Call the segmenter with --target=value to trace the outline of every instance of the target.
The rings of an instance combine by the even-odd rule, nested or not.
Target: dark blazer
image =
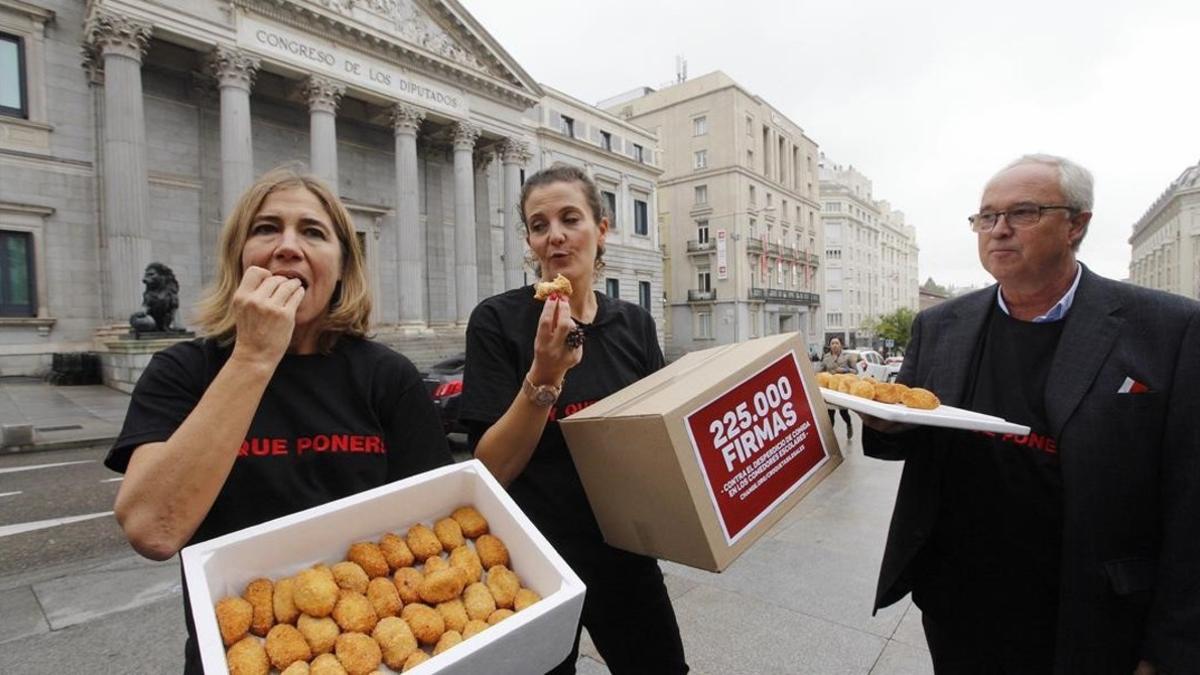
[[[1068,313],[1046,387],[1046,409],[1052,435],[1058,439],[1063,489],[1063,525],[1055,673],[1130,673],[1140,658],[1148,659],[1168,674],[1200,673],[1200,304],[1185,298],[1105,279],[1084,268],[1073,304]],[[953,449],[955,433],[927,426],[898,434],[883,434],[864,429],[864,453],[883,459],[906,460],[881,568],[875,609],[895,603],[911,590],[914,558],[933,529],[938,514],[942,458]],[[945,404],[962,405],[970,375],[968,371],[986,319],[996,301],[997,285],[922,311],[916,318],[898,381],[934,391]],[[1126,376],[1150,387],[1145,394],[1118,394]]]

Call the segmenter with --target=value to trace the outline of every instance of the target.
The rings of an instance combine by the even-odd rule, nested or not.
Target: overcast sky
[[[875,0],[840,1],[698,0],[460,0],[492,35],[537,80],[591,103],[641,85],[657,87],[673,80],[675,54],[685,56],[691,78],[720,69],[798,123],[831,160],[856,167],[873,181],[875,198],[889,200],[918,230],[921,278],[956,284],[991,282],[979,264],[965,216],[976,211],[983,182],[1010,160],[1029,151],[1066,155],[1092,170],[1096,179],[1095,217],[1079,258],[1106,277],[1127,277],[1131,226],[1184,168],[1200,162],[1200,1],[1180,0],[1059,2],[1018,0],[991,3]]]

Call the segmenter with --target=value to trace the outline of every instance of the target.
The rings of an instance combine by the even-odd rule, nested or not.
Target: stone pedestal
[[[100,353],[102,377],[105,385],[126,393],[132,393],[134,386],[155,353],[176,343],[193,339],[194,335],[189,333],[176,336],[151,339],[111,339],[103,343],[107,351]]]

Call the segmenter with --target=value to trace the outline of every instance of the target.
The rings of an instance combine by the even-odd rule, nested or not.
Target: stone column
[[[142,270],[151,261],[152,251],[149,235],[149,199],[143,93],[140,66],[152,32],[152,26],[103,10],[94,15],[88,27],[88,40],[102,60],[105,71],[103,153],[101,168],[103,185],[105,242],[107,246],[109,283],[106,306],[107,319],[124,322],[140,306]]]
[[[260,64],[258,59],[239,50],[218,45],[211,57],[212,70],[217,77],[220,95],[221,218],[227,217],[232,211],[239,197],[254,181],[250,109],[250,94],[253,81]]]
[[[492,229],[489,168],[495,154],[494,149],[490,147],[475,154],[474,159],[475,241],[477,268],[477,298],[482,299],[492,296],[496,291],[493,284],[493,274],[494,264],[492,248]]]
[[[427,291],[425,282],[426,270],[425,242],[420,226],[417,142],[417,133],[425,115],[420,109],[400,102],[393,107],[392,115],[395,137],[395,165],[397,200],[397,285],[400,306],[399,321],[402,326],[420,330],[426,326],[425,302]]]
[[[310,117],[310,169],[312,173],[327,183],[335,194],[339,193],[338,180],[336,118],[336,111],[345,87],[329,79],[315,75],[309,77],[305,85],[304,91],[309,103]]]
[[[519,210],[519,202],[521,187],[520,169],[531,157],[526,143],[512,139],[507,139],[502,146],[501,151],[503,170],[504,245],[503,249],[504,271],[504,289],[518,288],[524,281],[522,269],[523,263],[522,228]]]
[[[454,125],[454,170],[455,264],[457,317],[459,324],[465,326],[478,299],[476,280],[477,270],[475,243],[474,171],[473,158],[474,145],[480,134],[479,127],[461,122]]]

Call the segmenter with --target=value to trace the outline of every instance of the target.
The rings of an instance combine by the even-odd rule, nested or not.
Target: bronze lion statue
[[[172,330],[176,310],[179,306],[178,296],[179,292],[179,284],[172,270],[162,263],[152,262],[145,269],[142,282],[145,287],[142,300],[142,309],[130,316],[130,325],[135,333],[152,332],[167,332]]]

